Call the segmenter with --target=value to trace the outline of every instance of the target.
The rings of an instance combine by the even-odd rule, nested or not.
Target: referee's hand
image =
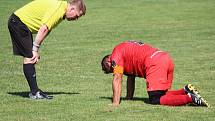
[[[33,56],[31,59],[32,62],[34,63],[38,63],[40,58],[39,53],[35,51],[33,51],[32,50]]]

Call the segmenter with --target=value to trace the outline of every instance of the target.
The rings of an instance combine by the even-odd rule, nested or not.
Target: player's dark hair
[[[102,70],[106,73],[107,73],[107,69],[108,71],[106,64],[106,62],[107,58],[111,55],[108,55],[104,56],[101,62]]]

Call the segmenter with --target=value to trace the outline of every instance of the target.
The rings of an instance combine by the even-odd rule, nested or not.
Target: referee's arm
[[[46,25],[42,25],[38,31],[38,32],[35,38],[35,42],[37,45],[41,45],[41,44],[47,35],[49,31],[48,26]]]
[[[40,57],[38,52],[39,50],[39,48],[41,44],[49,32],[49,30],[47,26],[48,25],[42,25],[38,31],[38,32],[35,38],[35,41],[34,41],[32,50],[33,56],[31,59],[32,62],[30,63],[37,63],[39,61],[39,57]]]

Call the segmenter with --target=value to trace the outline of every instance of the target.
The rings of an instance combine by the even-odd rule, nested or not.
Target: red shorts
[[[149,62],[149,66],[148,64],[146,71],[146,75],[147,91],[164,90],[170,89],[172,84],[174,68],[174,66],[173,62],[171,58],[166,52],[159,51],[155,53],[153,53],[148,62]]]

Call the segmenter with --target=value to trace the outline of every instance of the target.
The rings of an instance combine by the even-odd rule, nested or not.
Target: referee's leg
[[[8,27],[10,34],[12,42],[13,47],[13,51],[14,55],[24,56],[23,65],[23,72],[30,88],[32,94],[35,94],[39,89],[37,85],[36,76],[35,64],[31,62],[30,63],[30,58],[33,56],[32,51],[32,43],[33,39],[32,34],[30,31],[21,21],[15,14],[12,14],[9,19],[8,22]]]

